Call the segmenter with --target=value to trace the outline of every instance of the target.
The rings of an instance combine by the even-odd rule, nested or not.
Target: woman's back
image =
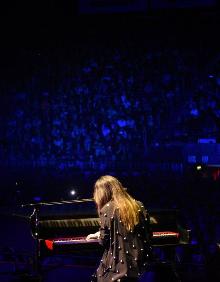
[[[120,213],[118,207],[116,207],[114,201],[110,201],[100,210],[100,219],[101,223],[100,232],[100,242],[105,248],[105,250],[99,267],[97,273],[97,277],[98,281],[117,281],[117,279],[129,277],[130,278],[137,278],[141,273],[143,268],[146,266],[150,244],[149,237],[149,220],[146,216],[146,212],[143,205],[138,202],[139,208],[139,223],[135,226],[133,230],[128,230],[122,222],[120,217]]]

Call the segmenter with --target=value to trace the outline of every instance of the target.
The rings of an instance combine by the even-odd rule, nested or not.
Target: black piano
[[[88,234],[97,232],[99,228],[99,220],[94,203],[91,199],[80,202],[73,203],[69,202],[47,203],[36,205],[33,213],[31,216],[32,233],[38,242],[39,244],[39,256],[43,256],[45,254],[73,253],[74,254],[90,254],[92,249],[93,256],[95,252],[100,253],[101,249],[97,240],[85,240]],[[152,234],[152,246],[156,248],[171,247],[190,244],[190,231],[179,223],[179,210],[171,210],[149,210],[150,218],[150,227]]]

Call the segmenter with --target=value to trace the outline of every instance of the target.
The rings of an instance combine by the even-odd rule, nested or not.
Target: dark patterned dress
[[[139,224],[135,227],[133,231],[127,231],[120,219],[118,209],[114,207],[114,202],[110,200],[102,209],[100,213],[100,242],[105,248],[101,261],[96,273],[98,282],[117,281],[136,281],[148,264],[149,253],[151,249],[150,244],[149,222],[149,218],[142,203],[138,202],[140,206],[139,212],[140,220]]]

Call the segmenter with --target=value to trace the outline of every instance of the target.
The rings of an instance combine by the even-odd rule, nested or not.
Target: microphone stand
[[[40,259],[41,255],[40,246],[39,229],[39,218],[40,206],[38,205],[37,204],[34,208],[33,212],[30,217],[31,222],[33,222],[34,228],[32,235],[35,239],[36,243],[36,250],[34,264],[34,270],[37,276],[40,276],[41,272],[41,268]]]

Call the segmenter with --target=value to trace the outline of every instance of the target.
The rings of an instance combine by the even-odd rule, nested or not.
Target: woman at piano
[[[94,198],[100,218],[100,228],[98,232],[87,236],[87,240],[98,238],[100,242],[104,247],[104,252],[98,268],[96,272],[93,276],[93,281],[104,282],[113,281],[128,282],[134,282],[138,281],[141,275],[146,268],[150,257],[151,248],[150,244],[149,217],[142,203],[137,201],[128,193],[119,180],[112,176],[107,175],[99,178],[94,185]]]

